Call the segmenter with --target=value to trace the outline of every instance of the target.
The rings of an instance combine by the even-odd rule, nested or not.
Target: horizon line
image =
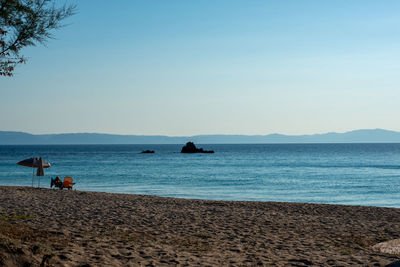
[[[381,130],[386,131],[400,133],[400,131],[391,130],[380,128],[366,128],[362,129],[355,129],[342,132],[337,132],[333,131],[317,133],[303,134],[288,134],[276,132],[265,134],[229,134],[225,133],[209,134],[205,134],[183,135],[174,135],[152,134],[123,134],[113,133],[91,132],[71,132],[49,133],[32,133],[23,131],[1,130],[0,131],[1,132],[17,133],[21,133],[38,136],[43,135],[61,135],[72,134],[70,135],[77,134],[91,134],[106,135],[129,136],[139,136],[158,137],[162,136],[163,137],[180,138],[185,137],[208,136],[255,136],[281,135],[288,136],[309,136],[314,135],[337,134],[343,134],[358,131],[377,131]]]

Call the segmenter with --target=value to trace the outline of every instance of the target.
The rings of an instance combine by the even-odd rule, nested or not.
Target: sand
[[[392,240],[395,246],[399,246],[400,230],[400,209],[371,207],[292,203],[212,201],[179,199],[137,195],[74,191],[0,186],[0,266],[106,266],[382,266],[399,260],[397,249],[381,251],[381,247],[391,247],[376,244]]]

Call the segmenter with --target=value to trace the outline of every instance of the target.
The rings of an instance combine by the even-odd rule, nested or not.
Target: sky
[[[55,40],[49,40],[45,46],[27,47],[22,52],[29,62],[17,68],[14,77],[0,77],[0,130],[29,132],[34,134],[88,132],[124,134],[184,136],[202,134],[243,134],[252,135],[277,133],[288,134],[307,134],[381,128],[400,131],[400,0],[339,0],[331,1],[309,0],[213,0],[191,1],[184,0],[122,1],[95,0],[86,1],[66,1],[77,5],[77,13],[66,21],[66,26],[54,33]]]

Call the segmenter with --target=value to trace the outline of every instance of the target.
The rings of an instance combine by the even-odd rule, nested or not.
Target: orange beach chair
[[[64,177],[63,186],[69,190],[71,190],[73,186],[76,183],[73,183],[73,178],[71,177]]]

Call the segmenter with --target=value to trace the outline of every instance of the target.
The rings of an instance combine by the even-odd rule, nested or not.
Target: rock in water
[[[198,152],[198,148],[195,146],[193,142],[187,142],[185,146],[182,147],[181,153],[194,153]]]
[[[185,146],[182,147],[181,153],[214,153],[214,151],[212,150],[206,151],[208,150],[203,150],[203,148],[197,148],[194,144],[193,142],[187,142]]]
[[[151,153],[155,153],[155,151],[153,150],[145,150],[140,153],[144,154]]]

